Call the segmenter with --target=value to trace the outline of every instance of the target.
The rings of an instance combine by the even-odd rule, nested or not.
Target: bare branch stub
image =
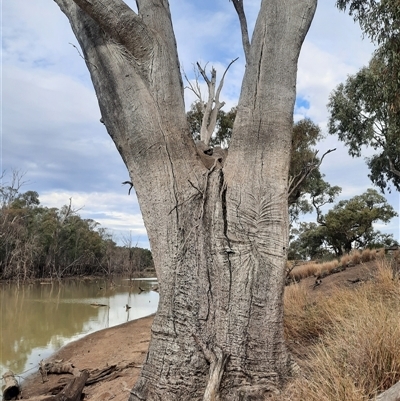
[[[217,88],[216,87],[216,82],[217,72],[213,66],[211,70],[211,77],[208,77],[204,67],[203,69],[199,62],[196,63],[198,70],[206,83],[208,88],[208,97],[207,102],[203,102],[200,95],[198,96],[203,105],[203,116],[200,133],[200,139],[204,144],[208,145],[215,128],[219,111],[225,104],[225,102],[221,102],[219,98],[223,87],[225,75],[231,66],[237,59],[232,60],[227,67]],[[196,91],[191,87],[190,89],[196,94]],[[198,91],[200,94],[199,88]]]

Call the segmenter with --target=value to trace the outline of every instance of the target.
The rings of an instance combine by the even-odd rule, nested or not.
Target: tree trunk
[[[183,98],[183,89],[168,3],[164,0],[137,0],[138,13],[133,12],[120,0],[93,2],[86,0],[55,0],[68,17],[81,47],[98,97],[102,118],[128,169],[137,194],[150,242],[159,283],[160,298],[158,311],[153,324],[149,351],[139,379],[131,393],[130,401],[147,400],[261,400],[267,392],[280,388],[291,372],[291,360],[285,346],[283,335],[283,293],[288,234],[287,184],[298,55],[315,10],[317,0],[266,0],[262,2],[252,40],[228,157],[224,160],[213,159],[209,169],[202,161],[209,156],[198,153],[188,131]]]

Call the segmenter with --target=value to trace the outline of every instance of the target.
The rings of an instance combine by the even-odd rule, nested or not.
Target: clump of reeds
[[[400,288],[398,280],[394,280],[390,263],[383,259],[377,262],[378,268],[376,278],[355,289],[338,289],[328,297],[321,295],[317,298],[309,296],[305,287],[298,285],[287,287],[285,293],[285,333],[290,344],[305,347],[309,350],[306,361],[299,361],[302,368],[302,375],[291,382],[281,399],[319,401],[366,401],[400,381]]]

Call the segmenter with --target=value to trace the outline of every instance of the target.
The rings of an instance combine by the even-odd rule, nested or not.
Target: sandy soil
[[[63,360],[63,362],[72,362],[76,368],[81,370],[86,369],[91,370],[104,368],[111,365],[130,365],[118,372],[118,377],[108,380],[104,380],[84,388],[85,400],[102,401],[110,400],[117,401],[126,401],[129,397],[129,392],[137,379],[149,345],[151,325],[154,315],[96,332],[69,344],[53,355],[47,361]],[[69,374],[48,374],[49,381],[43,384],[41,376],[38,372],[29,377],[22,386],[22,399],[45,394],[51,394],[50,390],[71,379],[73,376]]]
[[[51,357],[49,361],[62,360],[66,362],[71,362],[80,370],[87,369],[91,371],[95,369],[101,369],[111,365],[130,365],[119,370],[117,377],[106,379],[92,385],[84,386],[85,400],[105,401],[109,400],[118,401],[126,401],[129,397],[129,392],[137,379],[149,344],[151,326],[154,315],[91,334],[75,342],[69,344]],[[303,280],[313,294],[329,294],[335,287],[354,287],[360,283],[351,283],[357,279],[366,280],[371,278],[375,269],[375,263],[371,262],[349,268],[344,271],[324,278],[321,285],[313,289],[315,278],[311,277]],[[52,374],[48,376],[49,381],[43,384],[39,373],[35,373],[24,382],[22,389],[22,399],[44,394],[50,394],[49,390],[71,379],[72,375],[66,374],[60,375]]]

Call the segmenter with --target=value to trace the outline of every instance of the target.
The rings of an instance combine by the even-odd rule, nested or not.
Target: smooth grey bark
[[[138,14],[131,10],[121,0],[55,0],[68,18],[81,47],[96,91],[103,120],[127,167],[137,194],[151,246],[160,286],[159,308],[153,324],[150,347],[139,379],[131,392],[130,401],[152,400],[261,400],[267,392],[280,388],[291,373],[291,360],[283,339],[283,301],[284,275],[288,237],[287,186],[298,54],[315,12],[317,0],[263,0],[247,56],[247,65],[228,157],[224,160],[198,153],[188,131],[183,98],[183,89],[168,0],[137,0]]]

